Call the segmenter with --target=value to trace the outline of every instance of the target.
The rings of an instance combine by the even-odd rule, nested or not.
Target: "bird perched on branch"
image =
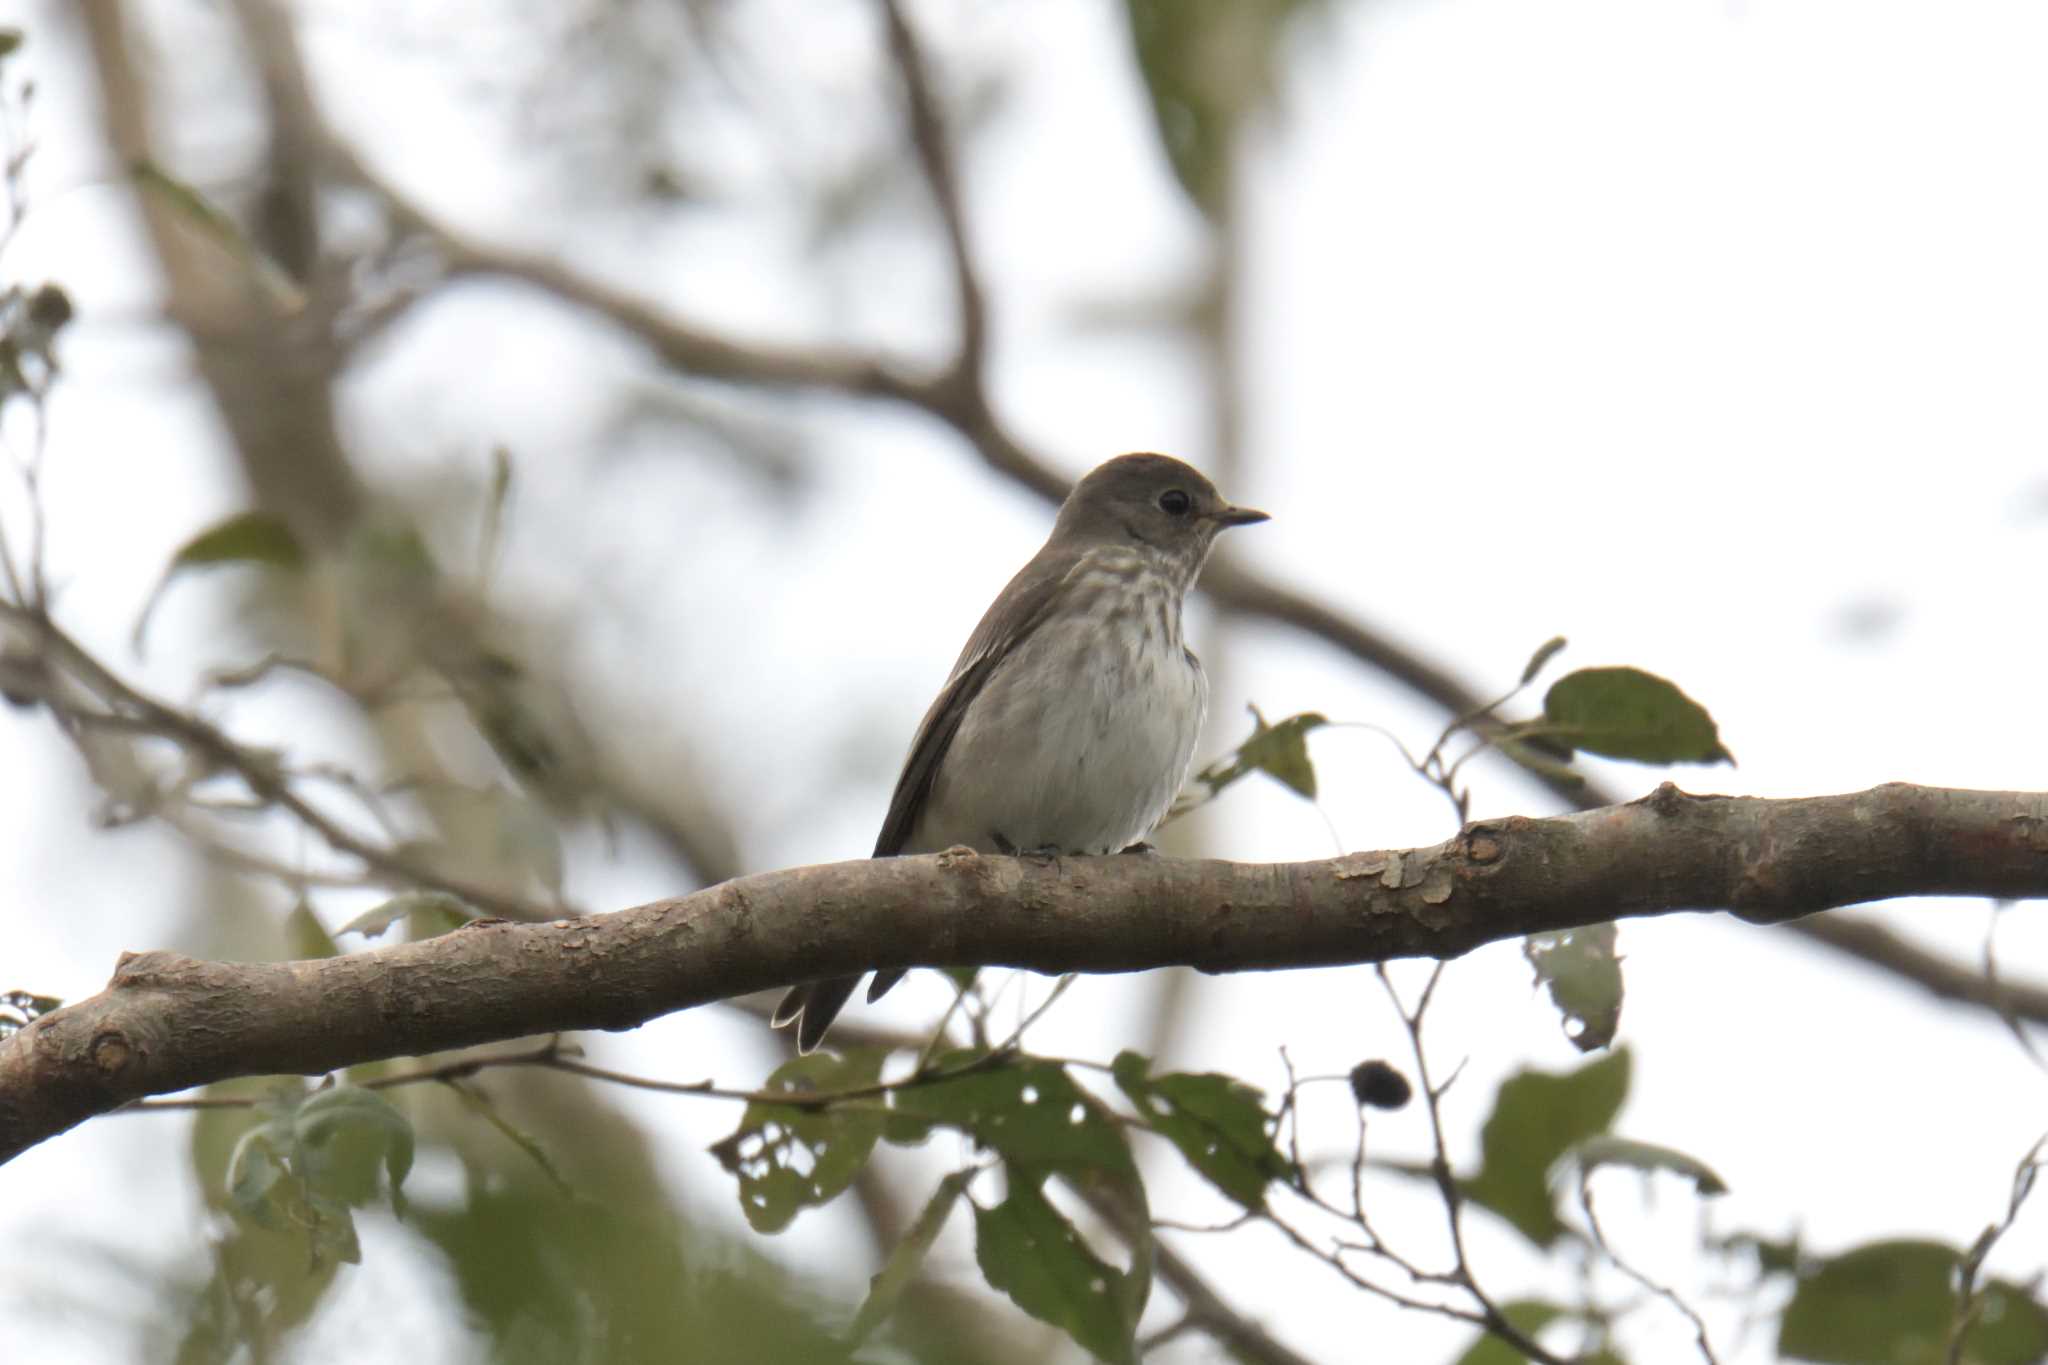
[[[876,857],[939,851],[960,844],[987,854],[1113,854],[1143,839],[1165,814],[1186,778],[1204,721],[1208,687],[1200,662],[1182,640],[1182,605],[1221,530],[1267,520],[1265,513],[1228,504],[1201,472],[1160,454],[1129,454],[1109,460],[1082,478],[1062,505],[1048,541],[1001,592],[982,618],[917,730],[874,851]],[[861,978],[852,976],[800,984],[786,995],[773,1016],[778,1026],[796,1022],[801,1052],[813,1051]],[[895,968],[877,973],[867,996],[875,1001],[905,974]]]

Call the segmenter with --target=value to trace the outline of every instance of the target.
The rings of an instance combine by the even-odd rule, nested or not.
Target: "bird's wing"
[[[1066,573],[1044,572],[1037,556],[1015,576],[985,614],[956,662],[953,672],[921,722],[897,784],[872,856],[892,856],[903,852],[932,789],[940,765],[970,705],[993,674],[1045,619],[1069,582],[1084,566],[1077,560]]]

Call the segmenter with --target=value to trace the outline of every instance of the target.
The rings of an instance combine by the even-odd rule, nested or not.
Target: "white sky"
[[[1312,587],[1483,683],[1508,680],[1546,636],[1572,637],[1561,666],[1629,662],[1667,675],[1712,709],[1742,767],[1674,774],[1688,789],[1790,796],[1891,780],[2033,790],[2043,786],[2041,557],[2048,544],[2047,10],[2034,3],[1411,1],[1344,5],[1305,26],[1250,189],[1252,411],[1246,473],[1224,491],[1275,514],[1233,548],[1279,579]],[[592,471],[586,377],[643,364],[616,343],[513,291],[476,289],[432,311],[351,395],[350,421],[393,479],[509,442],[521,469],[507,584],[555,606],[622,599],[582,646],[615,659],[609,703],[649,717],[687,697],[738,800],[769,814],[748,858],[761,868],[863,853],[909,730],[982,605],[1042,537],[1047,517],[924,421],[828,402],[804,409],[817,478],[788,523],[740,484],[636,461]],[[2048,1084],[1995,1022],[1937,1007],[1832,957],[1718,918],[1674,917],[1624,929],[1636,1087],[1620,1129],[1697,1154],[1730,1182],[1716,1225],[1801,1235],[1821,1251],[1893,1234],[1968,1243],[2002,1208],[2012,1164],[2048,1123]],[[1148,298],[1186,278],[1201,242],[1154,149],[1113,6],[1079,0],[1016,1],[927,16],[949,73],[1001,70],[1010,100],[969,157],[970,209],[999,319],[997,394],[1006,419],[1075,472],[1123,448],[1165,448],[1202,461],[1203,404],[1185,356],[1137,337],[1075,328],[1086,305]],[[496,240],[551,245],[701,316],[770,336],[879,337],[924,351],[943,339],[944,280],[926,239],[877,229],[847,245],[829,289],[805,273],[772,155],[725,129],[719,158],[748,194],[725,219],[628,232],[535,198],[475,86],[446,79],[447,31],[414,14],[425,52],[391,56],[393,6],[307,5],[331,119],[442,211]],[[30,31],[39,93],[34,217],[0,263],[7,280],[61,279],[83,306],[52,428],[48,506],[65,619],[113,657],[168,550],[236,496],[174,346],[142,319],[148,288],[127,217],[81,121],[82,75],[53,5],[1,8]],[[0,720],[0,865],[12,890],[4,985],[88,995],[122,949],[158,946],[168,927],[151,902],[181,865],[153,833],[85,834],[90,796],[35,715]],[[191,1253],[179,1120],[104,1120],[0,1170],[0,1229],[118,1240],[145,1263]],[[1276,1083],[1280,1043],[1307,1073],[1401,1052],[1392,1021],[1361,970],[1207,979],[1175,1062]],[[1177,1241],[1299,1348],[1320,1359],[1450,1360],[1464,1331],[1384,1311],[1257,1236]],[[1455,966],[1431,1031],[1439,1065],[1470,1058],[1450,1116],[1467,1154],[1492,1085],[1519,1064],[1570,1065],[1574,1057],[1507,944]],[[1438,719],[1325,649],[1269,629],[1236,636],[1216,739],[1236,733],[1242,701],[1384,724],[1425,745]],[[828,158],[831,102],[877,79],[862,9],[773,2],[742,10],[817,98],[772,111],[784,143]],[[1450,832],[1445,808],[1367,735],[1317,737],[1328,817],[1353,848],[1432,843]],[[705,1013],[594,1044],[616,1066],[753,1080],[772,1058],[762,1040]],[[1331,852],[1324,821],[1276,788],[1243,788],[1212,826],[1220,855],[1273,861]],[[314,1335],[314,1359],[394,1358],[416,1318],[397,1250],[354,1275],[349,1301],[377,1304],[391,1335],[367,1343],[339,1310]],[[705,1146],[732,1113],[631,1097],[699,1207],[738,1222]],[[1147,994],[1123,981],[1087,981],[1047,1022],[1040,1047],[1108,1055]],[[1690,1196],[1661,1186],[1646,1216],[1623,1184],[1602,1209],[1647,1263],[1689,1285]],[[199,587],[168,606],[142,677],[183,697],[219,610]],[[90,1320],[33,1314],[10,1286],[0,1314],[21,1354],[86,1361],[109,1340]],[[1967,959],[1982,949],[1983,905],[1922,901],[1888,918]],[[856,1294],[870,1269],[832,1255],[854,1224],[826,1210],[787,1235],[800,1258]],[[673,892],[645,868],[580,866],[571,890],[602,907]],[[2033,1209],[1994,1262],[2022,1277],[2048,1260],[2048,1213]],[[2007,972],[2048,962],[2038,913],[2021,910],[2000,931]],[[1552,809],[1541,792],[1484,769],[1477,814]],[[1512,1243],[1481,1231],[1480,1274],[1508,1294],[1531,1283]],[[543,546],[517,516],[573,499],[590,532]],[[1631,1341],[1640,1360],[1684,1359],[1684,1325],[1650,1312]],[[1419,1150],[1420,1115],[1379,1124],[1381,1150]],[[939,997],[929,982],[891,998],[887,1016],[912,1022]],[[856,787],[828,804],[798,786],[820,765]],[[934,1263],[972,1278],[971,1247],[955,1236]],[[1186,1183],[1160,1162],[1154,1208],[1171,1209]],[[1605,776],[1633,795],[1663,774],[1616,766]],[[1767,1359],[1761,1338],[1722,1358]]]

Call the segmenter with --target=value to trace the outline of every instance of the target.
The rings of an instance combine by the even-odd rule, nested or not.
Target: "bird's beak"
[[[1259,510],[1231,505],[1227,505],[1210,514],[1210,518],[1221,527],[1235,527],[1255,524],[1269,520],[1269,514]]]

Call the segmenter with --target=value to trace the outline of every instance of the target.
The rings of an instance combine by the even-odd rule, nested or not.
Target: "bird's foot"
[[[1000,854],[1041,862],[1056,862],[1064,852],[1059,846],[1048,844],[1029,849],[1020,849],[999,831],[991,830],[990,837]]]
[[[1148,842],[1140,841],[1120,850],[1121,855],[1126,855],[1150,857],[1161,857],[1159,850]]]

